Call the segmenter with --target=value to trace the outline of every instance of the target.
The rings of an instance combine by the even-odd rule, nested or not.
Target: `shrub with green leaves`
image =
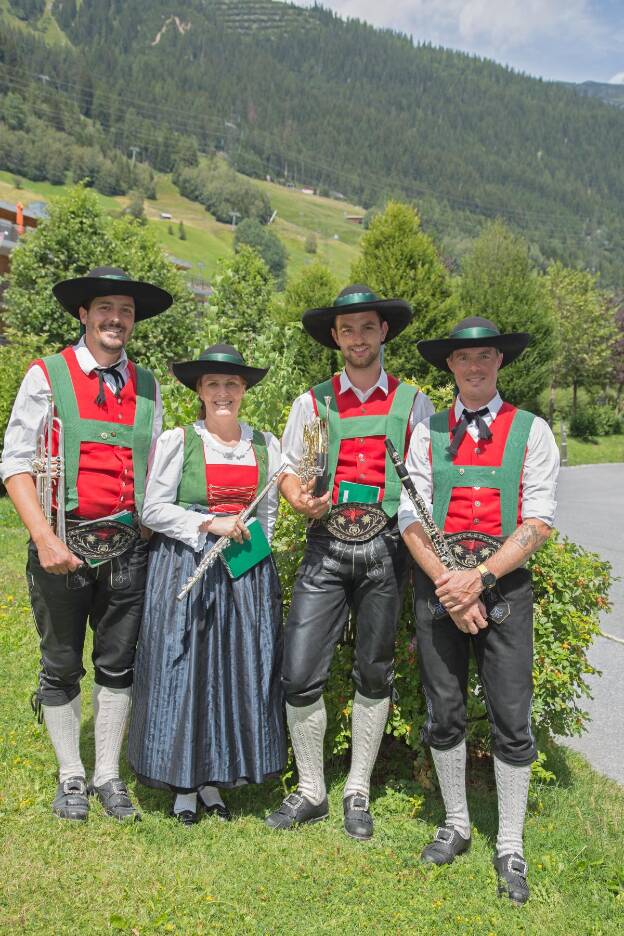
[[[78,339],[79,322],[63,310],[52,294],[52,285],[63,279],[83,275],[91,268],[104,265],[119,266],[136,279],[148,281],[169,291],[174,297],[174,305],[163,314],[137,325],[129,346],[129,354],[145,366],[152,367],[186,355],[197,327],[198,310],[197,305],[180,274],[165,257],[162,250],[148,230],[130,218],[113,219],[105,215],[94,194],[80,185],[50,203],[50,217],[42,221],[35,230],[22,240],[12,255],[10,284],[5,295],[5,322],[15,333],[37,335],[41,343],[56,350]]]

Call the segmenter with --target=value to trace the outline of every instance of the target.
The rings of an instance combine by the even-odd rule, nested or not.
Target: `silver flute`
[[[177,600],[182,600],[194,586],[203,576],[208,568],[214,564],[219,556],[230,543],[232,538],[224,535],[219,538],[208,551],[200,562],[192,576],[190,576],[181,591],[177,596]],[[278,469],[272,474],[264,488],[260,491],[256,497],[240,515],[239,519],[247,520],[269,491],[278,476],[286,471],[288,467],[288,463],[282,463]]]
[[[417,490],[410,477],[406,467],[399,454],[391,441],[386,438],[385,445],[401,483],[407,492],[418,516],[419,521],[429,538],[436,554],[443,564],[450,570],[456,570],[460,567],[449,546],[444,535],[437,526],[424,500]]]

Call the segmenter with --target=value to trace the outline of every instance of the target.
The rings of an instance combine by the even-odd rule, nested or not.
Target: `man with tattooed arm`
[[[399,526],[406,544],[416,563],[414,597],[419,662],[428,715],[422,738],[430,746],[446,811],[446,821],[420,855],[424,862],[446,865],[470,848],[471,836],[465,784],[466,762],[465,731],[469,652],[474,651],[490,724],[498,800],[499,824],[494,860],[499,895],[520,906],[529,898],[522,841],[531,765],[537,755],[531,727],[533,615],[531,576],[524,563],[549,537],[554,518],[559,458],[554,436],[545,421],[502,400],[497,390],[497,372],[520,356],[531,339],[527,333],[501,334],[494,323],[478,316],[461,321],[446,339],[421,341],[417,347],[426,360],[453,375],[459,392],[451,408],[426,419],[414,429],[407,460],[408,473],[459,560],[457,569],[449,570],[439,559],[405,490],[400,499]]]

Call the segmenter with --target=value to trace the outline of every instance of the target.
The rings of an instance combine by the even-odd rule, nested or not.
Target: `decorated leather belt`
[[[118,557],[124,553],[135,543],[139,536],[139,526],[137,516],[133,515],[132,522],[128,523],[105,518],[92,520],[85,520],[74,517],[66,516],[66,542],[69,549],[83,559],[92,562],[102,563]]]
[[[505,538],[473,531],[452,533],[445,533],[444,537],[458,564],[465,569],[472,569],[483,563],[499,550]]]
[[[351,543],[363,543],[372,539],[384,530],[392,521],[378,504],[353,504],[335,505],[326,519],[311,521],[310,531],[323,531],[341,541]]]

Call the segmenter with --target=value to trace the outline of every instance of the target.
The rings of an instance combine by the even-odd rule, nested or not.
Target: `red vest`
[[[499,490],[482,487],[453,488],[448,512],[444,526],[444,532],[452,533],[472,530],[496,536],[502,535],[501,523],[500,494]],[[505,402],[490,426],[492,440],[474,440],[467,431],[452,463],[461,466],[497,467],[501,465],[506,442],[516,408]],[[452,406],[449,412],[449,434],[456,424],[455,410]],[[521,521],[522,485],[521,481],[518,508],[518,525]]]
[[[77,515],[86,519],[95,519],[123,510],[134,511],[134,478],[132,450],[128,448],[90,442],[81,442],[77,482],[78,500]],[[136,400],[136,368],[132,362],[128,362],[129,377],[118,400],[105,383],[104,390],[106,399],[103,407],[94,403],[98,393],[99,380],[95,371],[85,375],[80,366],[73,348],[66,348],[62,353],[68,366],[81,418],[130,425],[134,423]],[[40,360],[33,362],[40,366],[49,380],[44,362]]]
[[[259,474],[258,465],[237,465],[230,463],[226,464],[205,464],[207,504],[210,511],[214,513],[238,513],[247,507],[255,497],[258,484],[258,478]]]
[[[346,439],[341,440],[331,502],[337,505],[339,486],[341,481],[370,485],[380,488],[379,503],[384,499],[386,455],[385,435]],[[387,416],[392,406],[399,381],[388,374],[388,391],[387,395],[378,386],[364,404],[360,401],[350,386],[344,393],[340,393],[340,375],[331,378],[340,418],[364,416]],[[409,425],[406,433],[405,452],[409,443],[410,432]],[[315,415],[318,415],[316,400],[311,391]]]

